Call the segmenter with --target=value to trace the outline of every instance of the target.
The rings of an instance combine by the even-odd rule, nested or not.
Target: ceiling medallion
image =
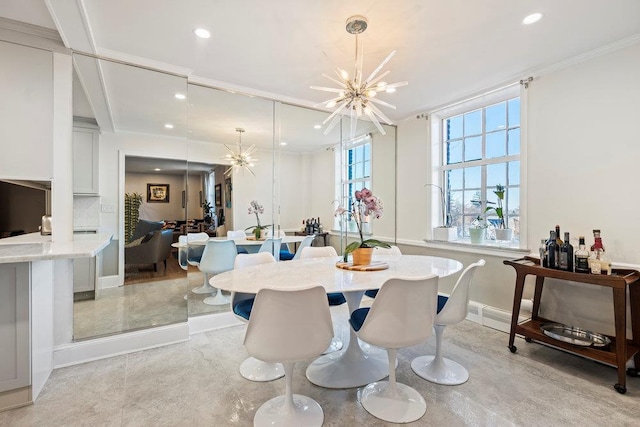
[[[391,93],[395,92],[396,88],[408,85],[407,81],[389,84],[381,80],[391,72],[387,71],[377,75],[397,51],[393,50],[367,78],[363,79],[362,69],[363,65],[363,53],[359,42],[358,35],[367,29],[367,19],[362,16],[353,16],[347,19],[346,26],[347,32],[356,36],[355,68],[353,78],[343,69],[337,68],[336,72],[338,79],[322,74],[328,79],[337,84],[340,88],[334,88],[313,86],[309,88],[337,94],[337,96],[319,104],[327,108],[336,108],[331,115],[324,120],[322,124],[329,123],[324,132],[326,136],[339,121],[343,112],[347,112],[351,118],[350,127],[350,137],[354,138],[358,119],[364,114],[373,122],[382,135],[386,134],[379,121],[391,125],[392,121],[383,114],[375,104],[395,109],[395,106],[376,98],[377,94],[382,92]]]
[[[251,145],[248,149],[243,151],[242,146],[241,135],[246,131],[242,128],[236,128],[235,131],[239,133],[239,137],[237,149],[237,152],[235,152],[225,144],[225,146],[230,153],[225,156],[224,159],[230,162],[230,167],[225,171],[225,175],[228,176],[241,169],[246,168],[252,175],[256,174],[250,169],[254,166],[254,162],[259,160],[250,156],[255,150],[255,145]]]

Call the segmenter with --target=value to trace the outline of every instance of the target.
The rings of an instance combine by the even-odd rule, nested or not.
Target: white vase
[[[483,243],[485,239],[485,231],[487,231],[483,228],[469,228],[470,239],[471,243],[478,244]]]
[[[457,231],[457,227],[433,227],[433,240],[444,241],[453,241],[457,240],[458,236]]]
[[[497,242],[498,241],[511,241],[512,239],[512,234],[513,230],[508,228],[506,229],[495,229],[495,234]]]

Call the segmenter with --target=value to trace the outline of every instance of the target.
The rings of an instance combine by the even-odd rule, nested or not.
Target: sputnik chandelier
[[[225,172],[226,177],[234,172],[246,168],[252,175],[256,174],[250,169],[254,166],[254,162],[259,160],[250,156],[255,150],[255,145],[251,145],[248,149],[243,151],[242,146],[241,135],[246,131],[242,128],[236,128],[235,131],[239,133],[239,137],[237,149],[237,152],[235,152],[225,144],[225,146],[230,153],[225,156],[224,159],[230,162],[230,167]]]
[[[382,92],[391,93],[395,92],[396,88],[408,85],[407,81],[389,84],[381,80],[389,74],[389,70],[377,75],[397,51],[393,50],[367,78],[363,80],[363,52],[359,42],[358,35],[367,29],[367,19],[362,16],[352,16],[346,20],[346,29],[348,33],[355,35],[356,41],[355,70],[352,79],[346,71],[338,67],[336,71],[338,79],[322,74],[328,79],[337,84],[340,88],[334,88],[313,86],[309,88],[337,94],[338,96],[316,105],[323,105],[327,108],[336,108],[329,117],[324,120],[322,124],[329,123],[324,132],[326,136],[340,120],[342,111],[348,111],[350,118],[350,137],[354,138],[358,119],[364,114],[373,122],[382,135],[386,134],[380,123],[382,121],[387,124],[392,125],[391,121],[375,104],[395,109],[395,106],[376,98],[377,94]]]

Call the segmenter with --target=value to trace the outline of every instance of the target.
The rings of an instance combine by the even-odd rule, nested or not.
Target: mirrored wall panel
[[[189,216],[188,200],[195,197],[187,191],[201,185],[201,179],[190,175],[187,165],[187,105],[185,97],[188,89],[185,78],[86,56],[74,54],[74,232],[89,233],[99,231],[113,234],[113,243],[96,259],[82,259],[74,261],[74,340],[79,340],[187,321],[187,274],[179,265],[177,243]]]

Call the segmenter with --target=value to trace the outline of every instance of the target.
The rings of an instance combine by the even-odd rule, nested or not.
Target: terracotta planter
[[[352,252],[353,260],[353,265],[370,265],[374,248],[357,248]]]

